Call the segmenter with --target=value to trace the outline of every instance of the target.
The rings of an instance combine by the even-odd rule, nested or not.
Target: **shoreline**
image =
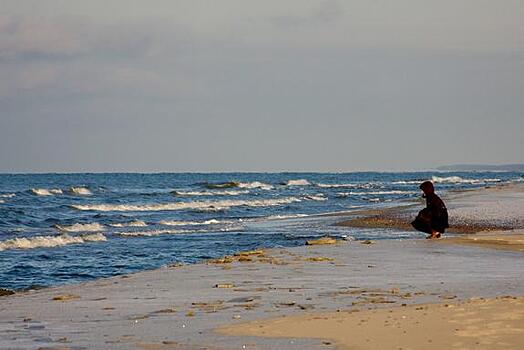
[[[460,234],[474,234],[482,232],[507,231],[518,229],[524,229],[524,215],[518,218],[518,213],[514,213],[513,217],[501,219],[502,213],[494,207],[496,203],[504,201],[508,195],[520,195],[518,211],[524,213],[524,203],[522,203],[522,195],[524,191],[524,184],[517,183],[504,184],[476,189],[447,192],[442,198],[448,206],[450,226],[445,233]],[[414,231],[410,223],[414,218],[419,210],[426,205],[421,198],[417,201],[411,198],[410,203],[389,208],[359,211],[352,213],[352,218],[339,222],[335,224],[342,227],[363,228],[389,229]],[[484,201],[486,196],[490,196],[490,205],[480,209],[476,215],[466,215],[475,205]],[[491,214],[491,220],[483,220],[482,214]],[[488,209],[495,213],[489,213]]]
[[[519,297],[524,295],[523,263],[519,237],[514,239],[519,244],[495,244],[519,249],[514,250],[491,249],[488,234],[476,234],[477,240],[463,244],[467,236],[458,236],[432,241],[421,239],[362,241],[340,241],[334,244],[256,250],[192,265],[172,265],[157,269],[75,284],[28,291],[0,298],[0,348],[49,349],[69,348],[126,349],[201,349],[222,350],[235,348],[270,349],[308,349],[345,348],[343,343],[336,343],[337,335],[323,341],[289,333],[290,338],[261,337],[261,333],[233,336],[237,324],[239,332],[250,322],[269,322],[329,314],[329,318],[370,314],[370,321],[376,315],[411,310],[416,314],[426,306],[457,310],[441,305],[467,302],[471,298],[483,298],[490,303],[505,296]],[[506,196],[505,191],[480,191],[473,195],[457,195],[456,210],[467,208],[473,219],[484,203],[497,198],[497,207],[511,205],[520,199]],[[214,332],[225,326],[233,333],[227,335]],[[495,302],[493,313],[505,306]],[[423,318],[416,318],[421,325],[428,321]],[[501,233],[490,235],[499,240]],[[479,203],[477,195],[486,197]],[[344,318],[338,322],[354,322]],[[292,326],[292,322],[285,322],[285,327]],[[372,334],[375,342],[378,331]],[[519,209],[510,213],[521,213]]]

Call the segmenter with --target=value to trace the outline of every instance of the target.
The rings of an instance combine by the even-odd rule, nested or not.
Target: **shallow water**
[[[0,175],[0,287],[16,289],[76,282],[158,267],[173,262],[193,263],[204,259],[258,247],[277,247],[302,245],[306,239],[327,234],[335,236],[350,235],[358,239],[404,238],[417,237],[416,233],[337,228],[329,225],[335,218],[317,217],[318,214],[392,205],[400,200],[419,196],[418,185],[422,180],[433,179],[439,191],[444,192],[450,189],[471,188],[509,181],[523,181],[520,173],[420,173],[349,173],[343,174],[291,173],[165,174],[72,174]]]

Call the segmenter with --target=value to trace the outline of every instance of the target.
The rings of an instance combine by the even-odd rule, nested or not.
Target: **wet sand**
[[[278,249],[248,252],[195,265],[175,266],[80,284],[50,288],[0,297],[0,349],[327,349],[355,345],[355,337],[347,337],[349,327],[372,327],[358,334],[370,335],[361,340],[383,350],[392,344],[389,337],[401,337],[410,348],[431,348],[410,345],[420,341],[447,345],[439,348],[470,348],[470,344],[487,348],[511,348],[515,338],[522,343],[524,330],[521,321],[522,299],[503,298],[524,296],[524,261],[518,238],[509,239],[507,244],[516,250],[494,249],[482,242],[490,239],[486,234],[484,241],[472,240],[464,243],[458,240],[424,240],[340,241],[334,244],[312,245],[288,249]],[[475,217],[480,205],[464,196],[460,207],[471,208],[469,214]],[[304,322],[304,327],[311,327],[311,333],[295,333],[295,322]],[[460,322],[459,331],[441,322],[443,318]],[[514,197],[500,198],[498,206],[511,207]],[[274,321],[286,334],[273,334]],[[274,319],[263,323],[269,328],[252,327],[263,319]],[[319,333],[321,320],[328,329]],[[437,333],[421,332],[434,326]],[[518,210],[509,211],[517,215],[523,213]],[[482,297],[488,300],[468,300]]]

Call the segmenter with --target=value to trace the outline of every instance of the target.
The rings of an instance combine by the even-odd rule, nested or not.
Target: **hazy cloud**
[[[110,56],[117,55],[126,57],[146,54],[151,47],[152,41],[151,33],[138,30],[134,25],[100,25],[85,17],[63,16],[45,18],[33,16],[0,16],[0,60],[74,59],[89,56],[105,55]]]
[[[308,25],[315,25],[328,23],[336,20],[344,15],[344,8],[338,0],[325,0],[315,5],[302,14],[296,14],[304,11],[301,11],[301,6],[297,6],[294,11],[287,14],[283,14],[271,17],[270,20],[273,24],[279,27],[296,27]]]

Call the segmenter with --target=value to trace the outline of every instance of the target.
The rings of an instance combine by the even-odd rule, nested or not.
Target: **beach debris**
[[[457,297],[456,295],[448,294],[439,296],[441,299],[447,300],[456,299]]]
[[[193,311],[189,311],[186,313],[186,317],[194,317],[195,315]]]
[[[240,256],[238,259],[239,262],[252,262],[253,260],[253,259],[247,256]]]
[[[250,251],[242,251],[234,254],[234,256],[238,257],[242,257],[257,255],[255,256],[265,255],[265,251],[263,250],[252,250]]]
[[[175,313],[177,312],[176,309],[172,308],[165,308],[167,309],[163,309],[155,311],[151,313],[152,315],[157,314],[164,314]]]
[[[214,288],[234,288],[235,286],[234,284],[230,283],[219,283],[214,285]]]
[[[375,243],[374,241],[370,240],[365,240],[360,242],[361,244],[370,245]]]
[[[333,258],[325,257],[309,257],[305,259],[306,261],[315,262],[331,261],[335,261],[334,260]]]
[[[315,308],[314,305],[310,304],[297,304],[298,305],[296,306],[302,310],[310,310]]]
[[[215,300],[217,301],[209,302],[193,302],[192,304],[192,308],[195,308],[202,312],[213,313],[225,308],[223,304],[224,304],[224,300]]]
[[[72,294],[66,294],[62,295],[58,295],[52,298],[53,301],[63,301],[61,302],[76,300],[81,298],[80,296]]]
[[[236,314],[231,317],[234,319],[241,319],[241,315]]]
[[[15,292],[8,289],[0,288],[0,296],[6,296],[15,294]]]
[[[215,259],[211,259],[206,262],[209,264],[228,264],[234,262],[234,259],[230,256],[226,256],[219,258]]]
[[[227,301],[229,303],[247,303],[252,302],[256,299],[260,299],[260,297],[258,296],[251,296],[249,297],[241,297],[233,298]]]
[[[307,240],[305,244],[308,245],[323,245],[336,244],[337,242],[337,240],[331,237],[325,236],[327,237],[322,237],[318,239],[311,240]]]

